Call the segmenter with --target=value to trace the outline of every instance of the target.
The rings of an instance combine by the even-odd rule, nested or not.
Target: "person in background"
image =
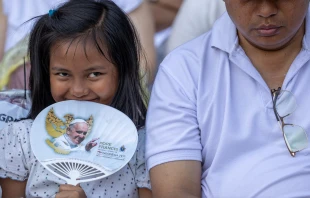
[[[224,0],[228,12],[219,18],[210,31],[172,51],[161,64],[153,87],[147,117],[146,159],[151,179],[153,198],[184,198],[231,197],[235,198],[254,197],[310,197],[309,179],[310,175],[309,145],[310,123],[309,119],[310,99],[310,17],[309,0]]]
[[[152,15],[154,20],[155,26],[154,44],[156,48],[156,71],[155,69],[156,73],[157,71],[158,66],[165,56],[166,43],[169,36],[170,36],[171,30],[171,26],[176,16],[183,1],[184,0],[148,0],[151,10]]]
[[[196,1],[188,0],[184,0],[174,21],[172,27],[171,33],[167,41],[166,51],[166,55],[174,49],[182,44],[203,34],[210,30],[214,23],[226,10],[224,1],[218,0],[194,0]]]
[[[30,66],[27,54],[28,35],[33,24],[33,21],[27,21],[36,16],[44,14],[48,10],[69,0],[58,0],[54,1],[42,0],[29,0],[25,1],[11,0],[2,0],[3,11],[4,15],[0,16],[0,27],[4,27],[7,22],[6,28],[0,29],[0,90],[7,89],[24,89],[25,86],[28,89],[28,79],[25,85],[24,74],[24,63],[25,61],[27,80],[30,70]],[[144,50],[141,53],[141,75],[146,86],[153,82],[156,69],[156,55],[153,38],[154,36],[154,28],[153,21],[148,4],[142,0],[113,0],[120,8],[128,14],[136,28]],[[1,61],[1,49],[4,49],[4,56]],[[5,42],[1,43],[2,36],[6,35]]]
[[[5,35],[6,28],[7,24],[6,26],[7,19],[6,21],[6,15],[4,14],[2,0],[0,0],[0,61],[2,58],[4,53],[4,49],[6,34]]]

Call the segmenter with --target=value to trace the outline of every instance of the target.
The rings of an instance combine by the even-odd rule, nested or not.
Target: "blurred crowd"
[[[225,11],[224,2],[215,0],[196,0],[194,1],[186,0],[114,0],[117,5],[125,11],[133,22],[140,38],[144,52],[141,56],[143,72],[141,71],[146,87],[151,88],[155,77],[158,66],[167,54],[180,45],[208,31],[217,18]],[[27,48],[28,36],[36,17],[46,13],[51,9],[55,8],[60,4],[68,0],[57,0],[53,1],[43,0],[27,0],[23,1],[15,0],[1,0],[0,15],[0,90],[21,89],[28,89],[28,79],[31,65],[28,60],[27,53]]]

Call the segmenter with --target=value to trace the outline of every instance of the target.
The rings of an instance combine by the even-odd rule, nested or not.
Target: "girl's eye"
[[[64,72],[56,74],[59,75],[61,77],[68,77],[69,76],[68,73],[62,73]]]
[[[88,77],[90,78],[94,78],[99,76],[103,73],[98,72],[94,72],[90,74],[89,75]]]

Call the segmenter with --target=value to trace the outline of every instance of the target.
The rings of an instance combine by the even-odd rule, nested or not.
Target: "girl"
[[[30,81],[31,95],[33,105],[30,114],[29,119],[11,124],[0,132],[0,182],[3,192],[3,197],[50,197],[56,194],[56,198],[65,197],[125,197],[150,197],[150,188],[149,177],[144,165],[144,127],[146,110],[145,95],[140,85],[139,70],[139,62],[140,46],[134,28],[124,13],[112,1],[74,0],[66,3],[56,10],[52,10],[38,20],[31,33],[29,44],[29,48],[31,67]],[[48,105],[65,100],[86,100],[109,105],[125,113],[135,124],[139,131],[139,140],[137,152],[126,166],[118,172],[101,180],[81,184],[80,186],[62,185],[64,182],[44,169],[36,159],[31,150],[29,139],[29,132],[34,118]]]

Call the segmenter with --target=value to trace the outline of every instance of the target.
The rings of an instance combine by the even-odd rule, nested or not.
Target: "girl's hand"
[[[57,193],[55,198],[87,198],[87,197],[84,191],[80,186],[79,184],[76,186],[71,185],[67,184],[63,185],[60,185],[59,190],[59,192]]]

